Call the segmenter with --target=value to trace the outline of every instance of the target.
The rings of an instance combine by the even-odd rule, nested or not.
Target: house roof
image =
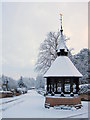
[[[45,74],[44,77],[82,77],[82,75],[77,69],[72,62],[67,56],[59,56],[59,58],[58,56],[54,62],[53,62],[51,66]]]

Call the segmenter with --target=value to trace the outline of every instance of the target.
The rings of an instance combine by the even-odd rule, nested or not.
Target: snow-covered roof
[[[67,53],[68,50],[65,43],[65,39],[63,35],[61,35],[60,38],[59,43],[57,47],[57,52],[60,52],[60,49],[64,49]]]
[[[82,75],[77,69],[72,62],[67,56],[61,56],[57,57],[55,61],[54,61],[49,69],[45,74],[44,77],[82,77]]]

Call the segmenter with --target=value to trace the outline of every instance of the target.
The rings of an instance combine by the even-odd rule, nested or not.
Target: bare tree
[[[47,38],[42,42],[44,43],[41,43],[40,47],[37,61],[35,66],[35,70],[38,71],[40,71],[38,72],[44,74],[49,68],[54,60],[55,60],[57,56],[56,51],[59,39],[60,35],[60,32],[54,33],[56,32],[50,32],[49,34],[48,32]],[[65,40],[66,41],[67,41],[66,37],[64,34]]]

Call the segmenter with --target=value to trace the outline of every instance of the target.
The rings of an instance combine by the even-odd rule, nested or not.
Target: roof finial
[[[60,32],[61,30],[61,36],[63,32],[62,25],[62,14],[60,14],[60,18],[61,26]]]

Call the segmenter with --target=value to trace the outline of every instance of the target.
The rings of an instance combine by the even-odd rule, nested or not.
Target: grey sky
[[[88,3],[40,3],[24,2],[18,3],[20,2],[11,3],[7,2],[9,3],[2,3],[2,50],[3,72],[6,75],[10,76],[14,78],[18,78],[21,76],[19,75],[26,76],[34,77],[37,75],[34,71],[34,65],[37,58],[38,52],[38,51],[40,44],[45,38],[48,32],[53,31],[57,32],[59,28],[60,24],[59,19],[59,13],[61,13],[64,15],[63,20],[63,25],[65,36],[66,34],[69,38],[70,36],[70,41],[68,41],[68,47],[70,48],[74,48],[73,54],[74,52],[74,54],[80,51],[80,49],[88,47]]]

